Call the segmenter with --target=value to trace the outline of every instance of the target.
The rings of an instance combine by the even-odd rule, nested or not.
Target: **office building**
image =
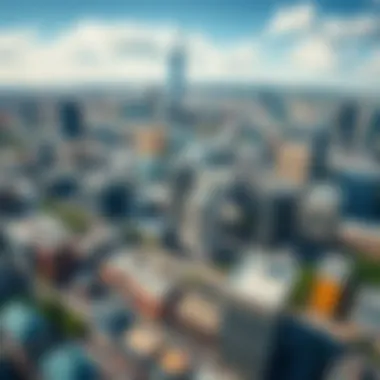
[[[315,326],[309,322],[293,317],[283,316],[279,321],[276,331],[273,345],[274,349],[271,355],[264,378],[266,380],[322,380],[333,363],[342,353],[347,346],[343,340],[337,338],[325,330]]]
[[[329,172],[328,159],[329,153],[331,146],[331,131],[326,128],[319,128],[312,133],[311,142],[311,154],[309,168],[309,178],[315,181],[315,180],[319,181],[327,179]]]
[[[110,286],[121,295],[129,298],[131,303],[140,314],[150,319],[160,319],[165,317],[167,303],[170,299],[172,292],[176,290],[178,272],[170,265],[170,261],[163,259],[159,252],[149,255],[131,250],[121,252],[103,265],[101,272],[103,281]]]
[[[318,242],[328,242],[334,240],[338,232],[338,227],[340,220],[340,209],[342,201],[342,196],[340,190],[335,186],[325,182],[321,182],[309,186],[302,195],[298,215],[298,222],[299,234],[311,241]]]
[[[337,155],[333,159],[332,164],[333,176],[335,181],[341,190],[343,199],[342,210],[343,216],[349,218],[356,220],[362,220],[368,222],[380,220],[379,192],[380,182],[380,171],[374,162],[362,156]]]
[[[325,251],[334,246],[339,239],[339,231],[341,219],[342,195],[338,187],[325,182],[319,182],[308,187],[301,193],[297,212],[296,230],[296,251],[299,258],[304,261],[316,261]]]
[[[276,152],[275,163],[275,170],[276,176],[283,180],[288,181],[296,185],[305,183],[309,176],[309,171],[311,159],[311,150],[309,145],[304,141],[283,141],[279,146]]]
[[[368,128],[368,133],[366,137],[366,145],[369,149],[372,156],[379,162],[380,162],[380,110],[376,110],[373,114],[370,120]]]
[[[77,101],[67,101],[60,104],[60,112],[61,132],[64,138],[70,140],[74,140],[84,136],[84,132],[85,134],[84,118],[81,106]]]
[[[259,210],[260,220],[259,218],[258,235],[258,240],[269,246],[278,247],[291,244],[294,240],[296,223],[297,207],[298,198],[300,194],[300,187],[287,181],[270,178],[265,178],[260,185]]]
[[[245,179],[235,179],[232,168],[219,167],[201,170],[195,180],[195,184],[190,192],[185,204],[180,232],[181,243],[196,255],[201,255],[219,265],[228,265],[234,262],[238,256],[240,248],[250,243],[256,236],[258,220],[257,209],[258,209],[257,190]]]
[[[222,355],[224,360],[242,370],[248,378],[262,378],[267,370],[272,351],[279,318],[286,304],[295,280],[297,271],[294,263],[290,255],[268,256],[260,250],[246,256],[232,273],[230,278],[231,300],[226,304],[222,319],[220,336]]]
[[[179,237],[182,244],[193,254],[199,257],[209,258],[212,254],[214,241],[213,232],[209,231],[216,225],[211,223],[215,221],[215,212],[210,214],[210,209],[217,211],[215,204],[220,198],[220,195],[225,187],[231,181],[231,170],[220,169],[211,171],[203,170],[198,173],[196,180],[196,184],[189,195],[188,201],[185,204],[185,208],[183,211],[183,221],[179,228]]]
[[[356,144],[356,140],[358,137],[358,128],[359,110],[358,106],[354,101],[350,102],[349,101],[342,104],[339,108],[336,121],[336,137],[338,145],[345,150],[352,151]]]
[[[170,198],[171,202],[170,203],[169,210],[171,222],[175,225],[182,223],[184,215],[185,203],[186,203],[194,185],[195,185],[196,173],[196,169],[191,165],[185,162],[184,163],[180,163],[173,167],[169,174]]]
[[[109,220],[118,221],[127,219],[132,215],[134,207],[134,189],[132,184],[127,180],[123,178],[105,178],[101,182],[96,198],[96,208],[102,216]]]

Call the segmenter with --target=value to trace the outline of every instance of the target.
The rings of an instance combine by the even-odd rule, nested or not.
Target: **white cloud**
[[[133,24],[113,24],[85,21],[69,28],[47,42],[37,38],[35,31],[0,33],[0,84],[31,84],[42,85],[102,81],[152,81],[159,80],[163,77],[165,68],[165,58],[167,50],[175,36],[174,30],[166,28],[151,28]]]
[[[188,45],[190,59],[189,66],[189,77],[195,81],[208,80],[237,81],[251,79],[255,76],[255,72],[260,62],[259,52],[251,40],[243,41],[233,46],[227,46],[221,47],[217,46],[202,36],[198,35],[189,39]]]
[[[302,42],[300,45],[295,48],[291,54],[291,61],[295,68],[308,72],[331,72],[335,67],[337,60],[334,51],[327,41],[319,37],[311,37]]]
[[[77,24],[59,34],[47,43],[35,38],[33,33],[22,34],[22,44],[13,42],[21,40],[19,34],[9,33],[2,37],[4,47],[15,46],[23,64],[21,68],[11,65],[9,61],[4,59],[2,64],[0,54],[0,84],[68,84],[81,82],[108,81],[160,81],[164,79],[167,66],[167,54],[179,35],[173,27],[151,27],[132,23],[114,24],[86,21]],[[231,46],[219,46],[201,34],[192,33],[186,38],[189,55],[189,77],[194,80],[245,80],[253,75],[258,58],[258,54],[250,40],[244,41]]]
[[[165,79],[167,67],[167,55],[172,45],[178,38],[177,29],[168,25],[154,26],[125,21],[121,23],[115,23],[86,20],[70,26],[48,39],[41,39],[36,30],[20,30],[0,31],[0,84],[33,85],[61,85],[91,82],[112,82],[133,81],[160,82]],[[188,33],[185,37],[188,53],[188,76],[191,81],[254,81],[292,83],[320,82],[324,80],[336,80],[342,58],[339,42],[343,39],[350,41],[356,36],[373,36],[376,32],[375,22],[372,16],[364,16],[341,19],[328,19],[318,18],[312,4],[282,9],[278,11],[265,30],[277,36],[296,31],[303,33],[295,33],[291,43],[283,46],[279,54],[275,47],[267,44],[266,35],[254,38],[249,36],[234,43],[224,44],[218,43],[203,33]],[[380,79],[380,75],[373,75],[373,82]]]
[[[376,50],[371,55],[363,64],[357,71],[358,75],[365,78],[374,80],[376,78],[380,78],[380,49]]]
[[[269,24],[268,28],[268,32],[275,35],[279,34],[283,34],[292,32],[305,31],[310,30],[315,20],[316,13],[314,8],[312,4],[304,4],[291,7],[287,7],[278,9],[273,18]]]
[[[334,41],[340,41],[346,39],[368,38],[369,37],[376,36],[380,37],[380,20],[377,16],[368,14],[353,17],[343,18],[331,18],[324,21],[321,29],[324,35]]]

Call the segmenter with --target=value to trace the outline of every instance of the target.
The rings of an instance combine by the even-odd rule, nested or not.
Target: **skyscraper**
[[[357,127],[359,116],[359,111],[356,103],[353,102],[343,103],[338,113],[337,120],[337,135],[338,143],[346,149],[351,149],[355,144],[355,140],[357,133]]]
[[[371,156],[372,154],[376,159],[380,161],[380,110],[379,108],[372,116],[370,122],[367,137],[366,135],[367,144],[366,144],[369,148],[371,152]]]
[[[73,101],[68,101],[61,104],[60,111],[61,132],[64,137],[70,139],[76,139],[82,136],[84,132],[84,128],[83,117],[82,112],[80,106],[77,102]]]
[[[186,88],[186,64],[187,66],[185,47],[181,41],[177,41],[172,49],[170,53],[168,65],[168,82],[167,84],[168,100],[170,112],[176,112],[181,107]]]
[[[328,158],[330,146],[330,131],[325,128],[320,128],[313,134],[311,144],[311,156],[309,164],[309,175],[310,179],[315,180],[325,180],[329,173],[328,162]]]

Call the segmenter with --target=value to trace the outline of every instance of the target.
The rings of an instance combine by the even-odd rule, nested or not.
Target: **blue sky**
[[[84,18],[95,18],[111,20],[130,19],[153,22],[175,22],[187,28],[200,28],[210,33],[224,37],[238,36],[262,27],[268,19],[278,7],[302,3],[300,1],[278,0],[173,0],[69,0],[62,1],[54,0],[1,0],[0,5],[0,26],[7,26],[40,25],[48,30],[51,28],[62,27],[76,20]],[[317,9],[323,14],[348,16],[364,12],[373,12],[380,9],[376,4],[376,0],[319,0],[314,2]]]
[[[62,1],[46,0],[0,0],[0,83],[42,85],[83,81],[151,80],[160,81],[164,77],[166,55],[179,27],[187,39],[189,55],[190,77],[196,80],[234,81],[293,82],[310,84],[335,83],[339,86],[363,86],[373,87],[380,84],[380,0],[325,0],[313,1],[243,0],[138,0],[129,1],[69,0]]]

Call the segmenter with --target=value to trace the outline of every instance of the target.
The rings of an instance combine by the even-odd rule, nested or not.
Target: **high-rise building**
[[[181,42],[177,42],[173,48],[170,54],[168,65],[169,65],[168,72],[168,84],[167,82],[168,89],[169,107],[170,111],[174,112],[178,111],[182,104],[186,89],[186,55],[185,48]]]
[[[342,191],[343,199],[342,211],[344,216],[354,219],[366,221],[378,221],[380,216],[379,198],[380,172],[375,163],[360,156],[351,156],[346,155],[338,158],[333,164],[333,171],[335,179]]]
[[[269,179],[262,184],[261,194],[260,211],[261,219],[259,229],[259,239],[265,244],[277,247],[291,243],[295,235],[295,222],[299,190],[299,186],[294,186],[286,182]]]
[[[64,137],[70,139],[76,139],[81,137],[84,133],[84,126],[82,110],[79,104],[75,101],[68,101],[61,104],[60,111],[61,130]]]
[[[281,144],[276,152],[275,164],[276,168],[276,175],[280,178],[295,184],[303,184],[307,179],[309,170],[311,154],[309,145],[304,142],[285,141]]]
[[[337,122],[336,131],[338,143],[341,146],[345,149],[352,149],[354,146],[358,131],[358,124],[359,112],[357,104],[354,102],[347,102],[342,105],[339,110],[337,118]]]
[[[306,379],[315,380],[322,380],[333,362],[340,356],[345,347],[346,342],[337,338],[328,332],[315,326],[308,322],[292,317],[284,316],[279,322],[274,344],[274,349],[267,372],[264,377],[265,380],[302,380]],[[338,378],[333,379],[338,380]]]
[[[327,249],[333,246],[338,238],[342,197],[338,188],[327,183],[323,182],[311,186],[305,190],[300,199],[297,212],[296,251],[301,259],[307,261],[312,261],[319,258]]]
[[[311,156],[309,166],[309,177],[313,180],[321,180],[325,179],[328,175],[329,170],[328,165],[328,157],[330,145],[331,138],[331,134],[329,130],[325,128],[319,129],[313,134],[311,144]]]
[[[287,254],[275,256],[269,256],[258,251],[245,257],[232,274],[230,283],[231,291],[234,299],[226,303],[221,324],[220,336],[222,356],[225,361],[238,367],[251,379],[262,379],[268,365],[273,349],[273,345],[280,316],[286,304],[297,275],[297,268],[293,259]]]
[[[369,148],[371,152],[371,153],[376,159],[380,161],[380,110],[377,110],[372,116],[371,120],[370,121],[368,133],[366,140],[367,140],[367,144],[366,144]]]

